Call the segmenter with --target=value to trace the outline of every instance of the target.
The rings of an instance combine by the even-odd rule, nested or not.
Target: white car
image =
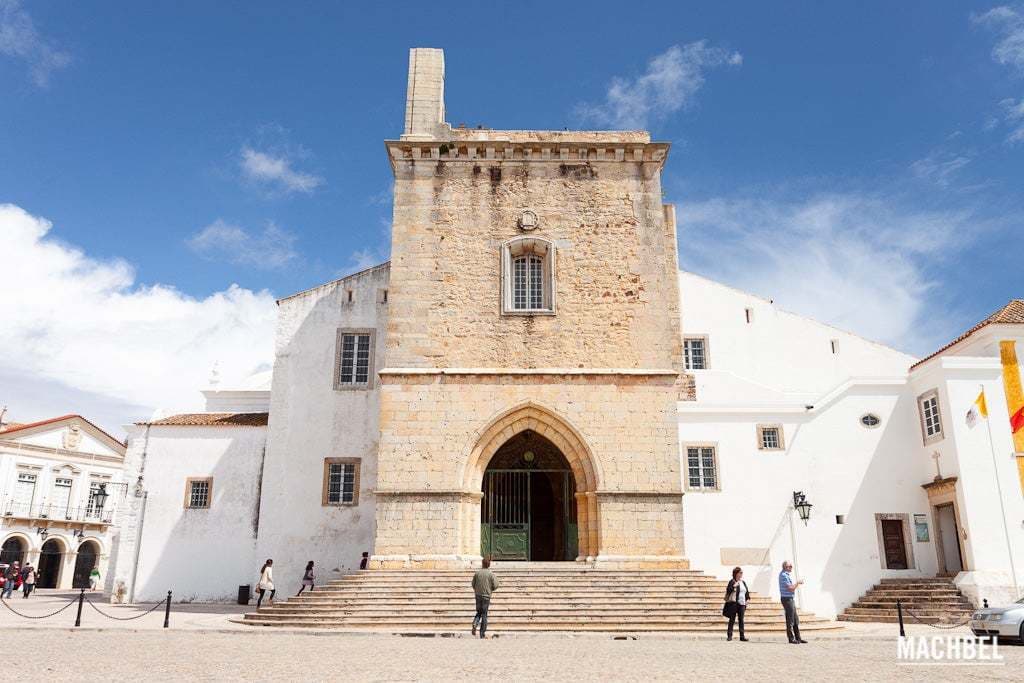
[[[992,608],[986,608],[975,611],[972,616],[970,624],[971,629],[975,636],[997,636],[1018,639],[1019,642],[1024,643],[1024,598],[1006,607]]]

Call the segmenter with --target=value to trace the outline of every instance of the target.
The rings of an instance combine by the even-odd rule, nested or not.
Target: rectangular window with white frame
[[[702,370],[707,369],[707,348],[708,344],[706,336],[689,336],[691,337],[684,337],[683,351],[684,349],[684,365],[686,370]]]
[[[73,481],[71,478],[61,477],[55,477],[53,491],[50,501],[50,516],[68,516],[70,513],[70,506]]]
[[[101,519],[103,512],[103,507],[99,505],[97,495],[100,491],[104,483],[97,481],[91,481],[90,486],[86,509],[86,518]]]
[[[501,308],[504,314],[553,314],[555,310],[554,303],[554,266],[555,250],[553,242],[540,238],[521,237],[509,241],[502,245],[500,254],[502,274]]]
[[[335,390],[372,388],[374,369],[374,351],[375,329],[346,329],[338,329],[335,359],[334,386]]]
[[[923,439],[925,445],[941,440],[943,436],[942,420],[937,390],[933,389],[918,397],[918,403]]]
[[[717,447],[712,444],[685,444],[684,449],[686,455],[687,477],[687,489],[697,491],[720,491],[720,483],[717,464]]]
[[[322,506],[345,505],[358,505],[360,470],[361,461],[357,458],[334,458],[324,458],[322,501]]]
[[[185,503],[184,507],[188,509],[207,509],[211,507],[212,501],[212,478],[206,477],[204,478],[189,478],[186,480],[185,497]]]
[[[757,426],[757,437],[759,450],[766,450],[779,451],[784,450],[784,434],[782,425],[776,424],[763,424]]]
[[[31,508],[35,500],[37,478],[37,474],[26,472],[18,472],[13,499],[13,509],[8,511],[18,514],[26,515],[31,512]]]

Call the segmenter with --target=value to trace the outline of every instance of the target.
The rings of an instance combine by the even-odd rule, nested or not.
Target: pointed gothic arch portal
[[[574,561],[578,554],[578,522],[575,478],[568,461],[556,445],[533,430],[527,429],[509,438],[495,453],[484,471],[481,506],[481,555],[496,560]]]

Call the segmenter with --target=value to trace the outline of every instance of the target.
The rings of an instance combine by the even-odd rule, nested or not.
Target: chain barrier
[[[62,607],[51,613],[43,615],[32,615],[24,614],[13,608],[4,598],[0,598],[0,602],[2,602],[5,607],[15,614],[21,617],[31,619],[45,619],[57,615],[76,603],[78,599],[74,598]]]
[[[910,615],[918,623],[942,630],[948,630],[961,627],[970,623],[971,619],[970,614],[964,621],[953,624],[945,624],[941,625],[924,621],[905,606],[902,606],[903,611]]]
[[[86,596],[85,602],[89,604],[92,608],[103,616],[113,620],[124,621],[128,621],[140,618],[153,612],[158,608],[166,605],[166,601],[161,601],[155,604],[149,609],[143,613],[127,617],[121,617],[113,616],[102,611]]]

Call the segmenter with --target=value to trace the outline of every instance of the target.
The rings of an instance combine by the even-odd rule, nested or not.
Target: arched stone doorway
[[[72,587],[77,589],[90,587],[89,580],[89,575],[92,570],[97,564],[99,556],[99,548],[97,542],[90,540],[82,543],[79,547],[74,570]]]
[[[40,552],[39,563],[37,569],[37,588],[58,588],[64,556],[64,546],[58,539],[49,539],[43,545]]]
[[[578,528],[575,478],[567,460],[555,444],[528,428],[507,440],[492,457],[484,473],[481,506],[481,555],[496,560],[561,561],[575,560],[578,553]]]
[[[12,536],[5,540],[0,548],[0,564],[4,564],[9,565],[16,561],[23,565],[25,561],[25,553],[27,549],[27,545],[24,540],[16,536]]]
[[[549,453],[547,463],[557,463],[552,469],[563,472],[567,466],[570,476],[555,475],[544,482],[548,488],[539,488],[541,499],[535,505],[545,505],[549,517],[542,522],[548,531],[542,536],[539,530],[533,536],[542,544],[535,555],[559,559],[593,560],[598,554],[600,546],[599,508],[596,494],[601,474],[597,462],[577,430],[550,410],[531,401],[503,412],[491,420],[486,428],[482,429],[468,456],[462,472],[465,499],[462,504],[461,551],[467,557],[480,557],[484,548],[484,534],[493,531],[493,527],[485,526],[484,508],[490,504],[483,501],[485,481],[491,472],[506,469],[503,464],[513,471],[531,471],[523,466],[525,450]],[[544,448],[527,448],[516,438],[532,440]],[[568,491],[556,489],[559,477]],[[561,537],[552,531],[562,523]],[[575,545],[571,539],[575,524]],[[487,507],[487,515],[492,515],[492,507]],[[557,508],[560,504],[564,512],[559,513]],[[567,503],[567,495],[575,501]],[[530,436],[518,437],[530,431]],[[488,549],[494,550],[491,540]]]

